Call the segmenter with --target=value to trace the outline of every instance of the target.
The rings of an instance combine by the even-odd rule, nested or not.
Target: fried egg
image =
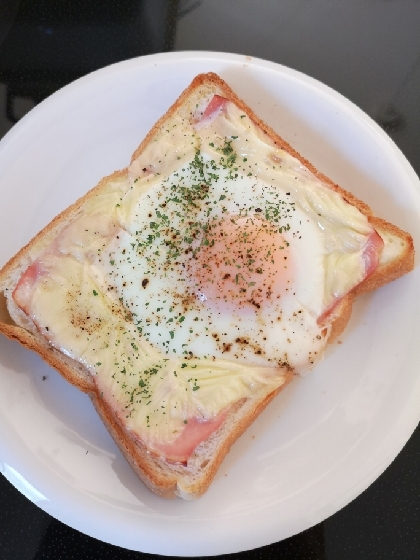
[[[138,197],[135,207],[130,209],[130,221],[127,228],[118,232],[106,248],[107,258],[98,258],[94,265],[108,284],[112,286],[127,308],[135,316],[143,337],[166,356],[178,355],[193,358],[238,360],[249,365],[272,366],[287,364],[294,368],[312,361],[323,345],[322,329],[317,324],[317,318],[323,310],[324,277],[322,236],[317,227],[296,204],[290,192],[286,193],[255,177],[242,175],[234,180],[229,179],[230,169],[218,169],[210,155],[202,154]],[[205,183],[197,174],[196,161],[216,175]]]

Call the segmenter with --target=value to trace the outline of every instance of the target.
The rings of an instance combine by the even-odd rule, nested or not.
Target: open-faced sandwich
[[[68,380],[90,396],[105,425],[136,473],[156,493],[165,497],[195,498],[205,492],[231,445],[296,374],[309,370],[322,358],[325,347],[343,331],[349,319],[354,298],[391,281],[412,269],[414,252],[411,236],[373,214],[369,207],[324,176],[254,114],[218,75],[199,75],[149,133],[134,154],[129,167],[106,178],[53,221],[4,266],[0,274],[0,285],[10,316],[1,322],[0,331],[38,353]]]

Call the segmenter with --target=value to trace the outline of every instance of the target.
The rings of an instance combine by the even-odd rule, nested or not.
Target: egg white
[[[324,280],[324,244],[322,231],[294,201],[292,194],[288,191],[289,181],[278,182],[274,185],[255,176],[247,176],[242,169],[234,180],[229,178],[230,170],[218,167],[205,198],[188,218],[196,223],[204,224],[240,215],[256,216],[255,209],[268,209],[268,202],[285,207],[279,222],[292,259],[293,277],[279,298],[269,298],[258,308],[236,309],[231,305],[219,306],[205,300],[205,296],[194,287],[194,278],[187,277],[189,254],[184,254],[189,244],[183,241],[181,254],[166,265],[169,250],[166,244],[171,231],[188,231],[187,218],[183,213],[177,212],[179,205],[170,202],[174,194],[173,185],[183,185],[189,189],[195,180],[194,169],[186,162],[183,166],[161,181],[151,181],[150,187],[136,197],[129,193],[129,206],[125,206],[124,197],[121,203],[124,228],[115,236],[94,265],[106,285],[112,285],[114,292],[131,312],[145,339],[166,356],[181,356],[214,360],[229,359],[257,366],[274,366],[284,364],[296,369],[316,359],[325,343],[321,328],[317,324],[317,319],[323,308]],[[202,161],[207,164],[214,160],[213,154],[201,152]],[[161,215],[168,218],[169,232],[164,236]],[[160,236],[147,243],[148,238],[157,230],[161,229]]]

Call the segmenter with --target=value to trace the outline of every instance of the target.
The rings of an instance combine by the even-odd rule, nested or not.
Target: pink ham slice
[[[224,108],[228,100],[218,95],[214,95],[210,102],[203,113],[201,117],[195,124],[198,125],[198,128],[202,126],[207,125],[219,115],[219,114]]]
[[[181,433],[172,443],[162,444],[158,442],[153,444],[153,452],[159,455],[163,455],[169,462],[185,464],[196,448],[200,443],[204,441],[222,425],[227,415],[227,411],[222,411],[213,419],[204,421],[194,418],[188,420],[185,427]]]
[[[372,233],[368,238],[363,248],[362,258],[365,266],[364,276],[358,285],[367,279],[375,271],[379,264],[380,255],[384,245],[383,241],[379,234],[374,229]],[[318,318],[317,323],[321,326],[340,302],[344,296],[336,299],[330,307]],[[353,289],[357,287],[355,285]]]
[[[41,260],[38,259],[31,264],[22,275],[13,292],[12,297],[20,309],[26,313],[26,315],[30,316],[30,311],[33,289],[39,278],[46,274],[46,271],[43,269]]]

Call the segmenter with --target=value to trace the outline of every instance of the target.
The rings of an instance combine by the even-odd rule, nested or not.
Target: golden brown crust
[[[207,489],[230,447],[272,400],[294,378],[291,372],[286,373],[286,382],[275,391],[254,402],[239,403],[229,416],[235,426],[223,439],[201,475],[189,481],[189,466],[180,466],[165,471],[165,461],[151,455],[143,445],[137,442],[115,416],[109,406],[100,396],[92,379],[80,372],[80,365],[49,346],[44,339],[11,322],[1,314],[0,332],[40,354],[46,362],[56,369],[71,383],[89,395],[94,405],[115,441],[139,477],[157,494],[164,497],[197,497]],[[381,234],[394,236],[403,242],[404,248],[398,258],[381,264],[373,274],[343,299],[334,311],[329,343],[338,337],[347,325],[355,296],[374,289],[413,269],[414,250],[411,236],[388,222],[374,216],[369,206],[343,189],[321,173],[257,116],[231,89],[226,83],[213,73],[198,75],[166,113],[153,127],[133,155],[132,162],[141,155],[169,118],[183,106],[193,92],[202,87],[213,88],[216,92],[234,103],[247,114],[276,145],[296,158],[320,179],[368,217],[372,225]],[[86,201],[110,181],[126,176],[128,172],[127,168],[101,180],[97,186],[55,218],[7,263],[0,272],[0,287],[10,295],[13,286],[19,278],[12,279],[20,269],[24,270],[35,259],[37,254],[76,216],[81,212]]]

